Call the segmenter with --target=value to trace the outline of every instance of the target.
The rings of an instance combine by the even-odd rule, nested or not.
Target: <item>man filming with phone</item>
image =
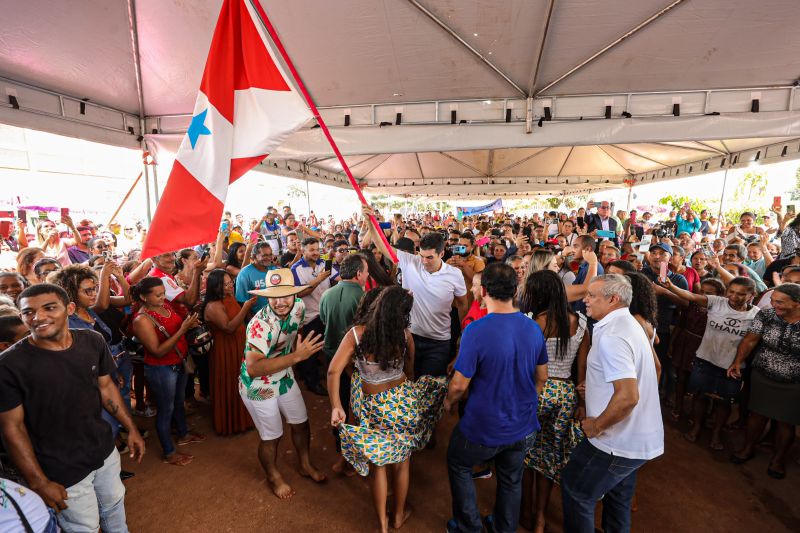
[[[587,233],[596,239],[599,238],[607,238],[617,243],[617,221],[611,217],[611,204],[607,201],[601,201],[598,205],[591,201],[587,205],[587,213],[585,219],[587,226]],[[593,214],[588,211],[596,206],[597,208],[597,213]]]
[[[471,304],[473,297],[471,291],[472,281],[475,274],[480,273],[484,270],[485,264],[482,258],[474,254],[475,240],[474,234],[470,231],[464,231],[457,240],[457,244],[453,245],[450,250],[453,255],[445,262],[448,264],[460,270],[464,278],[467,290],[467,298]]]

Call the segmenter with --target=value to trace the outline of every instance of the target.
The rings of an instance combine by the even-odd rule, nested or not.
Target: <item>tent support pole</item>
[[[310,196],[309,181],[307,175],[306,176],[306,183],[307,203],[308,215],[310,218],[311,212]]]
[[[626,210],[629,214],[630,213],[632,196],[633,185],[629,185],[626,206]]]
[[[144,140],[145,128],[145,115],[141,71],[138,30],[137,28],[135,0],[127,0],[128,19],[132,51],[137,94],[139,113],[139,139],[143,157],[144,173],[147,198],[147,210],[148,224],[152,221],[151,207],[150,184],[149,172],[147,160],[147,148]],[[154,169],[154,176],[156,192],[156,203],[158,203],[157,177]]]
[[[657,12],[598,51],[549,83],[537,91],[537,95],[543,93],[595,60],[613,48],[666,14],[674,8],[686,0],[674,0],[668,5]]]
[[[159,189],[158,185],[157,166],[157,162],[156,164],[154,160],[152,165],[153,175],[153,181],[156,206],[160,201]]]
[[[724,207],[724,202],[726,194],[728,173],[728,167],[725,168],[724,174],[722,191],[720,201],[720,203],[717,220],[718,220],[718,231],[721,226],[722,222],[722,215]]]
[[[485,64],[493,71],[509,84],[524,97],[529,96],[526,92],[502,71],[471,45],[435,15],[416,0],[408,0],[411,4],[430,19],[462,45]]]

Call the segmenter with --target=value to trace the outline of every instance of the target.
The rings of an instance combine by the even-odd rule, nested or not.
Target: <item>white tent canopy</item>
[[[505,0],[338,0],[334,2],[261,0],[354,173],[368,191],[386,194],[467,197],[572,193],[692,175],[742,165],[800,156],[800,96],[794,86],[800,71],[800,3],[793,0],[764,0],[756,5],[746,0]],[[135,148],[143,130],[152,151],[173,149],[188,123],[221,0],[87,0],[75,5],[49,0],[27,0],[0,20],[0,122]],[[318,128],[308,127],[292,137],[260,167],[284,175],[349,186]]]

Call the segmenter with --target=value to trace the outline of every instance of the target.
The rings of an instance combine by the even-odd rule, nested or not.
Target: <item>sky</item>
[[[74,214],[84,214],[99,223],[105,224],[141,171],[140,151],[100,144],[32,130],[0,125],[0,179],[3,184],[0,194],[0,210],[25,205],[69,207]],[[247,217],[259,217],[268,205],[278,206],[288,202],[296,213],[305,214],[309,211],[306,198],[289,198],[287,194],[290,184],[305,190],[306,182],[257,172],[249,172],[230,187],[226,207],[234,213],[241,213]],[[653,205],[666,194],[675,193],[701,198],[717,198],[721,195],[724,173],[719,172],[702,176],[636,186],[630,207]],[[332,214],[338,219],[348,217],[359,210],[359,204],[354,191],[312,182],[308,184],[311,208],[318,215]],[[768,178],[767,199],[793,188],[795,171],[800,163],[796,160],[770,165],[757,165],[744,169],[731,170],[728,174],[728,196],[732,195],[741,176],[751,170],[767,172]],[[140,180],[117,218],[121,221],[147,220],[145,181]],[[614,201],[619,208],[626,207],[628,190],[622,189],[592,194],[589,199]],[[165,160],[158,168],[159,185],[162,191],[172,162]],[[460,205],[476,205],[488,202],[484,201],[458,203]]]

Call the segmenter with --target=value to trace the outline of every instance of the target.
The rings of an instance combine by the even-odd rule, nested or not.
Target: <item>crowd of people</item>
[[[410,461],[414,453],[437,445],[436,428],[442,416],[459,417],[446,449],[452,505],[448,532],[516,531],[518,525],[543,533],[554,485],[560,485],[565,531],[595,532],[595,507],[602,498],[602,526],[606,532],[629,531],[637,471],[664,451],[663,418],[687,425],[686,440],[707,443],[714,450],[728,450],[732,464],[749,462],[762,440],[774,440],[767,475],[784,479],[800,414],[800,218],[775,206],[774,219],[745,212],[731,225],[684,205],[658,221],[651,213],[623,212],[604,200],[570,212],[551,211],[521,216],[499,212],[460,217],[437,212],[383,215],[370,207],[344,221],[270,208],[257,220],[225,212],[216,241],[148,258],[140,257],[146,228],[135,224],[98,227],[90,220],[19,220],[2,244],[1,254],[15,254],[17,268],[0,272],[0,420],[3,497],[11,500],[22,531],[127,531],[123,481],[134,474],[121,469],[121,454],[141,462],[148,433],[135,422],[153,416],[159,454],[166,465],[187,466],[206,438],[187,425],[187,411],[209,403],[214,431],[223,437],[256,429],[260,440],[255,454],[274,495],[285,500],[297,492],[282,476],[277,451],[287,422],[300,474],[317,483],[328,477],[315,463],[303,391],[330,398],[330,421],[340,458],[331,470],[338,475],[368,475],[379,529],[400,528],[409,517]],[[489,517],[479,514],[474,483],[491,475],[497,478],[495,505]],[[744,428],[745,445],[734,450],[728,430]]]

